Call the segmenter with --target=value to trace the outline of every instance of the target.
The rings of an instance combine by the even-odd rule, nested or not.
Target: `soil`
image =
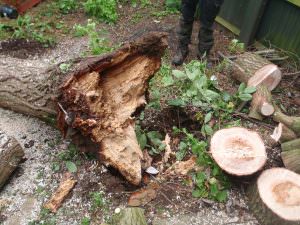
[[[100,224],[118,208],[126,207],[128,199],[133,192],[148,184],[144,183],[139,187],[135,187],[129,184],[118,172],[111,168],[107,168],[98,161],[84,153],[78,153],[75,158],[78,171],[75,176],[78,182],[56,215],[44,212],[41,207],[50,197],[67,171],[61,155],[69,151],[69,140],[63,140],[60,133],[52,127],[36,119],[0,109],[0,129],[15,137],[25,148],[26,159],[1,192],[0,199],[0,223],[9,224],[25,224],[36,221],[31,224],[80,224],[84,217],[91,218],[91,224]],[[208,199],[197,199],[192,197],[191,192],[193,188],[189,184],[190,178],[177,178],[159,179],[153,177],[149,178],[158,185],[157,196],[153,201],[144,206],[149,224],[187,224],[187,217],[196,219],[189,224],[259,224],[248,209],[244,190],[247,185],[245,181],[231,179],[233,183],[227,203],[217,203]],[[166,54],[168,64],[176,51],[177,36],[176,32],[179,15],[168,15],[162,18],[153,16],[150,9],[138,9],[124,5],[120,9],[120,18],[116,25],[100,24],[100,28],[108,31],[110,42],[116,44],[131,40],[149,31],[163,31],[169,33],[169,47]],[[87,49],[88,42],[86,38],[74,38],[58,31],[58,45],[52,49],[45,48],[41,45],[33,41],[21,40],[13,40],[1,42],[0,54],[13,58],[21,58],[31,60],[39,60],[44,63],[58,63],[81,56]],[[200,139],[204,137],[199,133],[200,125],[195,119],[196,109],[192,108],[179,109],[175,108],[164,108],[160,111],[149,108],[144,111],[144,118],[141,124],[144,129],[159,131],[164,134],[171,133],[173,126],[186,127]],[[300,89],[295,86],[296,80],[289,79],[283,79],[273,96],[291,115],[300,115],[300,108],[292,102],[292,98],[300,97]],[[243,126],[259,132],[266,144],[268,156],[267,168],[278,166],[283,166],[280,155],[281,147],[270,139],[271,129],[243,119]],[[226,55],[230,55],[226,47],[235,36],[220,26],[216,24],[215,35],[215,45],[211,54],[211,58],[218,58],[217,51],[221,51]],[[230,75],[226,70],[215,74],[218,80],[220,88],[233,93],[239,85],[231,79]],[[87,18],[82,11],[64,15],[65,26],[72,27],[76,23],[86,23]],[[197,50],[197,35],[200,25],[196,20],[190,48],[190,52],[186,62],[196,58]],[[91,193],[101,191],[105,193],[103,199],[105,203],[103,207],[95,208]],[[51,1],[45,1],[30,12],[34,15],[47,9],[47,4]],[[293,73],[293,69],[283,64],[283,71]],[[159,159],[155,160],[153,166],[159,168]],[[162,9],[162,4],[154,10],[158,11]],[[272,126],[276,126],[272,121],[267,121]],[[59,165],[59,169],[54,169],[54,165]]]

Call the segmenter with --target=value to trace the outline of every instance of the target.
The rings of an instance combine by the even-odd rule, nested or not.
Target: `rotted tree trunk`
[[[213,136],[211,140],[210,149],[213,158],[220,167],[226,172],[235,176],[248,176],[254,174],[262,168],[266,162],[267,158],[265,147],[263,142],[259,135],[255,132],[250,131],[244,128],[236,127],[231,128],[219,130]]]
[[[4,132],[0,131],[0,188],[2,188],[5,183],[6,182],[22,160],[24,156],[24,152],[22,147],[20,145],[15,138],[7,136]]]
[[[114,52],[106,55],[73,60],[72,72],[67,74],[59,73],[57,67],[44,70],[44,65],[30,65],[30,62],[11,65],[6,61],[1,59],[0,96],[0,107],[8,108],[12,110],[37,117],[45,120],[57,115],[58,126],[65,135],[69,127],[78,130],[85,136],[94,142],[98,155],[103,161],[119,170],[129,182],[138,185],[141,180],[141,165],[142,153],[135,136],[133,113],[146,103],[145,96],[149,80],[160,67],[162,54],[167,46],[166,33],[152,32],[151,33],[126,44]],[[20,74],[10,73],[9,69],[14,66],[20,66]]]
[[[262,225],[300,225],[300,175],[286,169],[282,168],[271,168],[273,169],[266,170],[262,173],[254,184],[250,186],[247,192],[249,200],[249,206],[252,211],[256,217]]]

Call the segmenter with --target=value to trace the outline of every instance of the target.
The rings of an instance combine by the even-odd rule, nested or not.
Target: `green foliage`
[[[66,73],[70,70],[71,66],[71,64],[69,63],[61,63],[59,66],[60,70],[64,73]]]
[[[112,23],[116,22],[116,21],[118,17],[116,7],[117,9],[117,5],[116,0],[88,0],[84,3],[84,7],[85,11],[88,15],[93,16],[100,20],[105,22]]]
[[[98,191],[100,192],[91,192],[90,195],[92,205],[92,209],[94,209],[94,210],[100,207],[102,207],[106,206],[106,202],[104,196],[104,192],[102,191]]]
[[[167,10],[172,11],[176,11],[180,9],[181,4],[181,0],[165,0],[165,5],[167,9]]]
[[[35,23],[29,15],[25,15],[23,16],[19,16],[16,22],[16,26],[14,27],[14,31],[12,35],[13,38],[20,38],[36,40],[37,41],[44,44],[46,46],[47,46],[54,43],[54,39],[45,34],[48,32],[52,31],[52,27],[47,23],[43,22]]]
[[[89,225],[91,221],[90,222],[90,218],[86,217],[84,217],[81,221],[81,225]]]
[[[69,148],[65,151],[60,152],[58,156],[61,160],[66,161],[76,160],[77,159],[79,155],[79,151],[77,147],[75,146],[77,145],[71,144],[67,147]]]
[[[164,150],[166,146],[165,145],[162,141],[163,137],[159,132],[155,131],[151,131],[147,132],[141,129],[140,125],[137,123],[135,130],[138,142],[142,150],[146,148],[149,149],[149,153],[152,155],[159,154]]]
[[[193,178],[195,184],[195,188],[192,194],[195,197],[203,197],[210,198],[217,201],[222,202],[227,199],[227,194],[230,184],[227,177],[218,166],[211,157],[207,151],[208,142],[204,141],[200,141],[197,139],[184,128],[182,129],[174,128],[175,134],[181,133],[185,134],[185,138],[181,141],[184,143],[185,149],[191,149],[192,153],[197,156],[197,163],[202,167],[204,167],[204,170],[194,175]],[[205,120],[208,121],[209,117],[208,115]]]
[[[57,3],[57,5],[61,13],[66,14],[74,11],[79,8],[78,0],[58,0]]]
[[[113,50],[113,48],[109,46],[109,43],[107,39],[100,36],[102,35],[97,31],[96,27],[96,23],[89,19],[87,25],[85,26],[80,25],[76,25],[74,26],[75,32],[75,36],[77,37],[81,37],[87,35],[89,38],[89,48],[90,52],[94,55],[97,55],[109,52]]]
[[[228,49],[231,53],[235,54],[237,53],[241,53],[245,51],[245,47],[244,43],[243,43],[236,39],[233,39],[230,43],[228,47]]]
[[[238,89],[238,93],[236,95],[237,98],[242,101],[250,101],[252,98],[252,94],[257,91],[255,87],[246,87],[246,84],[245,83],[241,83]]]
[[[77,168],[76,164],[70,161],[67,161],[65,162],[67,170],[71,173],[73,173],[77,172]]]

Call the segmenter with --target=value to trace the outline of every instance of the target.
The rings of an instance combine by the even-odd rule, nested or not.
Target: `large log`
[[[211,139],[210,150],[213,158],[220,167],[226,172],[235,176],[248,176],[253,174],[260,170],[266,162],[267,158],[265,147],[263,142],[259,135],[255,132],[250,131],[244,128],[236,127],[232,127],[234,128],[223,129],[216,132]]]
[[[2,131],[0,129],[0,188],[4,187],[3,186],[17,167],[22,160],[24,156],[24,152],[22,147],[20,145],[15,138],[8,136]]]
[[[290,170],[300,174],[300,146],[298,149],[294,149],[289,151],[285,151],[281,153],[281,156],[284,164],[286,168]]]
[[[0,78],[0,107],[3,107],[44,119],[57,115],[58,127],[65,133],[68,127],[76,129],[95,143],[99,157],[106,163],[118,169],[125,177],[130,182],[137,185],[141,180],[141,162],[142,154],[137,142],[134,130],[134,120],[132,116],[137,109],[145,104],[145,93],[147,89],[149,80],[160,67],[162,54],[167,46],[166,33],[152,32],[147,35],[125,44],[121,48],[110,54],[74,60],[72,72],[66,75],[57,71],[57,67],[49,69],[44,69],[44,65],[23,65],[10,65],[9,61],[1,59],[0,72],[3,68]],[[20,73],[9,72],[15,66],[20,66]],[[21,68],[26,66],[26,69]]]
[[[252,211],[256,217],[262,225],[300,225],[300,175],[286,169],[282,168],[272,168],[264,171],[253,185],[249,187],[247,194],[249,199],[249,206]]]

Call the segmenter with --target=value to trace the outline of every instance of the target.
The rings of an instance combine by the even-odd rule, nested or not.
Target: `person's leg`
[[[191,40],[191,36],[192,32],[194,17],[198,0],[182,0],[181,19],[180,17],[179,26],[178,37],[179,41],[176,54],[175,55],[172,61],[173,65],[181,65],[187,56],[188,54],[188,46]]]
[[[213,34],[213,25],[216,17],[220,10],[220,8],[223,2],[223,0],[200,0],[200,29],[199,34],[198,57],[200,58],[204,56],[208,56],[210,51],[213,46],[214,41]]]

